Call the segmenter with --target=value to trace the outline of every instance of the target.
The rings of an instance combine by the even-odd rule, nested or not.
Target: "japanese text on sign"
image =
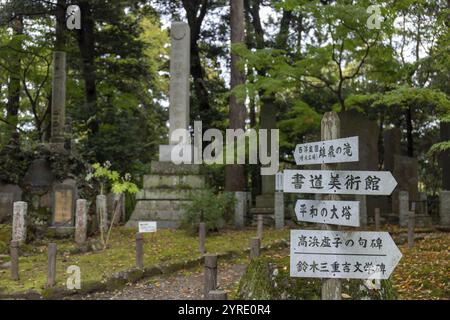
[[[297,165],[299,165],[333,163],[348,162],[354,162],[359,160],[358,137],[354,137],[322,141],[297,145],[294,152],[294,157]]]

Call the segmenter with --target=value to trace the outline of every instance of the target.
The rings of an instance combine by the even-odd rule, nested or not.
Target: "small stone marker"
[[[46,288],[51,288],[55,285],[56,281],[56,261],[57,247],[56,243],[50,243],[48,246],[48,263],[47,284]]]
[[[402,254],[397,247],[388,232],[354,232],[334,231],[312,230],[291,230],[291,244],[290,267],[291,277],[341,278],[356,279],[387,279],[390,275],[401,258]]]
[[[87,235],[87,200],[83,199],[78,199],[76,202],[76,221],[75,238],[75,242],[78,244],[82,244],[86,241]]]
[[[440,193],[439,197],[440,201],[440,213],[439,211],[440,219],[440,225],[445,226],[450,226],[450,191],[446,190],[442,190]]]
[[[261,240],[259,237],[255,237],[251,239],[250,252],[250,258],[253,259],[254,259],[260,256],[260,250]]]
[[[280,229],[284,228],[284,196],[283,192],[281,192],[277,191],[276,193],[275,191],[275,206],[274,210],[275,220],[275,227],[276,229]]]
[[[400,191],[398,196],[399,200],[399,223],[400,227],[407,227],[408,222],[409,204],[409,193],[406,191]]]
[[[96,210],[100,225],[100,229],[105,233],[108,231],[108,222],[107,201],[107,197],[104,195],[98,195],[96,198]]]
[[[414,211],[410,211],[408,215],[408,248],[411,249],[414,245],[414,237],[415,219],[415,215]]]
[[[227,293],[225,291],[221,290],[211,290],[208,295],[208,299],[211,300],[227,300]]]
[[[380,230],[380,208],[375,208],[374,214],[375,226],[375,230]]]
[[[238,191],[239,192],[235,192],[236,203],[235,204],[235,214],[234,219],[236,229],[240,229],[244,228],[245,221],[246,207],[246,202],[247,194],[246,192]]]
[[[208,296],[208,294],[211,290],[215,290],[217,287],[217,255],[213,254],[208,254],[204,256],[205,267],[204,272],[204,294],[205,300]]]
[[[359,214],[359,201],[331,201],[309,200],[300,200],[302,199],[296,201],[295,211],[297,220],[301,221],[339,225],[352,226],[359,227],[360,223]]]
[[[13,215],[12,236],[12,240],[14,241],[18,241],[22,242],[26,241],[26,217],[28,205],[26,202],[18,201],[20,202],[14,202],[13,209]]]
[[[358,136],[353,137],[322,141],[297,145],[294,152],[294,157],[297,165],[320,164],[350,162],[354,162],[359,160],[359,151]]]
[[[143,269],[144,267],[144,253],[143,246],[144,238],[142,233],[137,233],[136,236],[136,267],[140,269]]]
[[[205,247],[206,229],[206,225],[204,222],[200,222],[199,225],[199,250],[201,254],[205,254],[206,250]]]
[[[259,214],[258,216],[257,214],[257,237],[262,240],[263,234],[263,228],[264,224],[263,215]]]
[[[11,241],[10,243],[10,247],[11,267],[11,279],[15,281],[19,280],[19,241]]]

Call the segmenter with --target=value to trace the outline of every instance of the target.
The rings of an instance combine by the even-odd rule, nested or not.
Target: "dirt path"
[[[182,271],[178,273],[166,276],[160,276],[144,279],[134,284],[131,284],[123,288],[113,292],[101,292],[83,296],[76,295],[67,299],[96,300],[181,300],[202,299],[203,289],[203,272],[200,268],[196,270]],[[220,288],[226,291],[230,290],[236,286],[245,271],[246,265],[242,264],[226,264],[219,266],[218,281]]]

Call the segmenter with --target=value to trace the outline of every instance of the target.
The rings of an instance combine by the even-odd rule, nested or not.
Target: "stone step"
[[[195,189],[204,188],[206,184],[205,177],[200,175],[145,175],[143,181],[144,189],[163,188],[172,188],[189,190],[190,189]]]
[[[163,189],[143,189],[139,191],[136,195],[136,200],[181,200],[188,199],[193,191],[194,190],[176,189],[169,189],[165,188]]]
[[[180,220],[184,213],[180,210],[149,210],[141,208],[137,208],[134,212],[132,217],[129,219],[133,221],[158,220]]]
[[[197,164],[182,164],[178,165],[171,162],[152,161],[151,166],[151,173],[159,175],[197,175],[201,173],[201,165]]]
[[[141,200],[136,204],[136,208],[138,208],[144,210],[182,210],[184,205],[188,204],[190,202],[187,200]]]

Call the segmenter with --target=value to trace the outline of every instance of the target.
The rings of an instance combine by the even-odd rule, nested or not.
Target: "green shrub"
[[[195,234],[201,221],[205,222],[207,230],[219,230],[225,226],[225,212],[234,205],[234,198],[232,193],[215,193],[209,189],[192,192],[187,202],[183,207],[184,214],[181,223],[181,227],[191,233]]]

